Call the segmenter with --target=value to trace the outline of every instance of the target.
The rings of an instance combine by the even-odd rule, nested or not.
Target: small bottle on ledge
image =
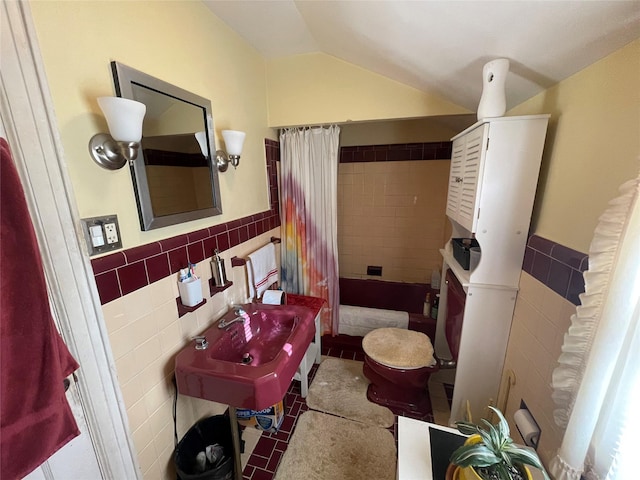
[[[429,316],[431,311],[431,292],[427,292],[426,295],[424,303],[423,311],[423,315],[425,316]]]
[[[439,302],[440,294],[436,294],[434,298],[433,303],[431,309],[431,316],[433,319],[437,319],[438,315]]]

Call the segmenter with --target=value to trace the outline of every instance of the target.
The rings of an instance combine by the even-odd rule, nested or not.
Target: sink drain
[[[253,361],[253,357],[251,354],[247,353],[245,353],[242,358],[241,362],[244,364],[249,364]]]

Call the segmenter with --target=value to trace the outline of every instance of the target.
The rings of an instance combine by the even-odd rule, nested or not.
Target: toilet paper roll
[[[514,419],[516,426],[527,446],[535,448],[537,447],[540,434],[540,429],[530,413],[528,409],[519,409],[514,414]]]
[[[262,300],[262,304],[283,305],[286,303],[286,294],[281,290],[266,290],[263,295]]]

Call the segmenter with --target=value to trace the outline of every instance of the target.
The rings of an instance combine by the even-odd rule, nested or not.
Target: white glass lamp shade
[[[205,131],[201,131],[199,132],[195,132],[195,137],[198,143],[203,156],[208,157],[208,149],[206,136],[206,132]]]
[[[226,151],[228,155],[239,156],[241,155],[244,141],[246,136],[245,132],[230,130],[222,130],[222,135],[225,141]]]
[[[146,112],[146,106],[142,103],[132,100],[118,97],[99,97],[97,101],[107,121],[110,133],[114,140],[122,142],[139,142],[142,137],[142,129],[143,119]]]

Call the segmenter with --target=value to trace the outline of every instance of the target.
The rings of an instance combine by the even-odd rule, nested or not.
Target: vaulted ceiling
[[[307,0],[229,1],[205,0],[205,5],[268,59],[314,52],[323,52],[423,91],[428,91],[475,112],[482,90],[482,66],[491,59],[506,58],[510,60],[510,72],[507,79],[507,108],[511,108],[604,57],[640,36],[640,1],[482,1],[410,1],[390,0],[368,1],[319,1]]]

